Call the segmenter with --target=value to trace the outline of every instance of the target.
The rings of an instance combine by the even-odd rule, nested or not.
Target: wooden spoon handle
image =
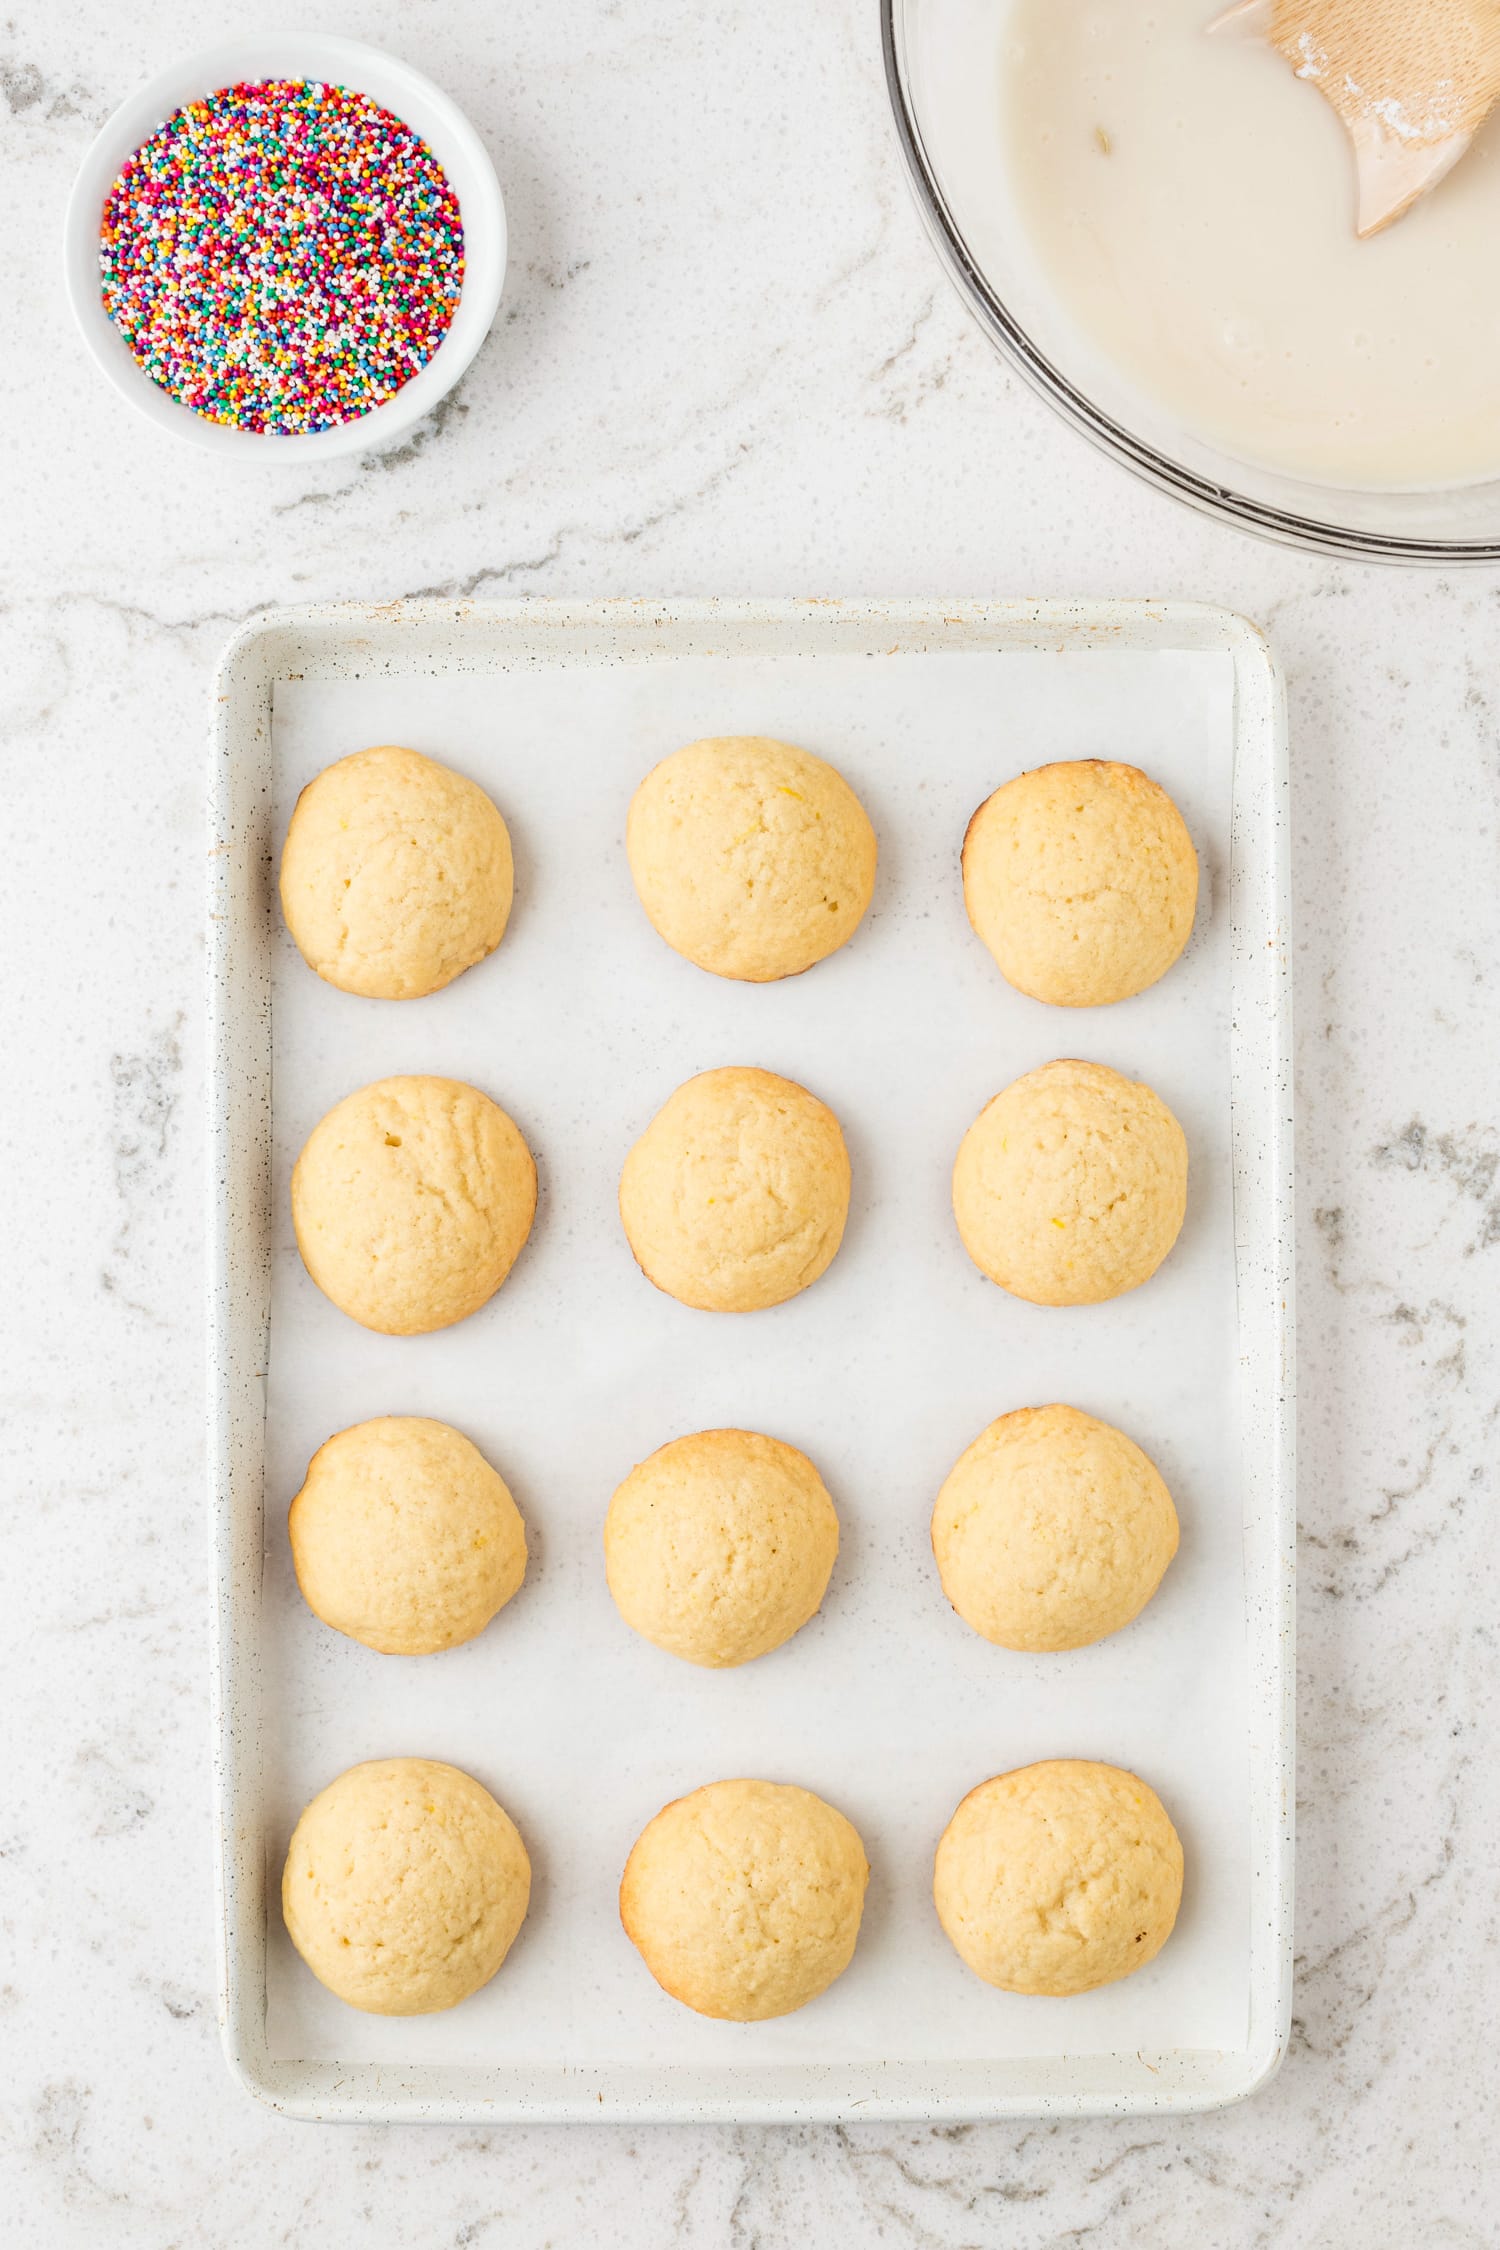
[[[1368,114],[1344,120],[1355,150],[1358,202],[1356,228],[1359,239],[1367,239],[1399,219],[1419,198],[1446,176],[1470,146],[1472,133],[1460,130],[1441,140],[1415,145],[1389,133],[1375,116]]]
[[[1492,0],[1445,0],[1442,18],[1415,25],[1398,13],[1398,35],[1409,34],[1398,61],[1417,77],[1409,92],[1420,99],[1440,91],[1451,97],[1454,80],[1432,73],[1444,60],[1445,41],[1470,67],[1460,82],[1466,105],[1447,118],[1448,100],[1438,107],[1428,137],[1410,128],[1393,130],[1383,114],[1393,106],[1366,90],[1365,63],[1350,45],[1350,11],[1333,0],[1321,7],[1310,0],[1235,0],[1206,26],[1210,34],[1232,29],[1264,38],[1298,75],[1314,82],[1345,125],[1355,153],[1357,192],[1356,234],[1365,240],[1396,221],[1453,168],[1471,144],[1473,133],[1500,93],[1500,7]],[[1390,26],[1379,5],[1371,4],[1368,19],[1353,26],[1366,34],[1364,56],[1376,62],[1375,89],[1381,88],[1381,58],[1390,74]],[[1322,48],[1323,37],[1340,41],[1332,56]]]

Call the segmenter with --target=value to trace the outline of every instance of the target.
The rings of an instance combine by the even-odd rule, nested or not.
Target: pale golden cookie
[[[1178,1521],[1168,1489],[1146,1454],[1120,1431],[1068,1405],[1016,1410],[996,1420],[965,1450],[938,1493],[931,1524],[932,1545],[946,1595],[964,1621],[989,1641],[1017,1651],[1060,1651],[1084,1647],[1127,1625],[1150,1601],[1178,1547]]]
[[[761,1069],[730,1067],[703,1072],[677,1089],[631,1149],[622,1172],[618,1201],[627,1238],[641,1268],[656,1286],[689,1306],[712,1311],[746,1311],[781,1304],[821,1276],[840,1246],[849,1204],[850,1166],[842,1133],[833,1113],[802,1086]]]
[[[1102,1302],[1138,1287],[1156,1271],[1177,1240],[1185,1215],[1188,1162],[1185,1138],[1175,1117],[1154,1092],[1102,1065],[1065,1058],[1045,1065],[1018,1079],[990,1102],[964,1136],[953,1170],[952,1203],[963,1244],[979,1270],[1012,1294],[1038,1304],[1057,1306]]]
[[[383,1653],[410,1655],[437,1652],[471,1639],[513,1597],[523,1581],[527,1556],[525,1526],[506,1484],[470,1441],[445,1423],[417,1417],[380,1417],[343,1430],[320,1447],[290,1508],[288,1528],[299,1587],[312,1610],[329,1626]]]
[[[654,1978],[671,1996],[705,2016],[740,2022],[759,2021],[793,2012],[821,1994],[845,1970],[855,1950],[869,1870],[859,1834],[844,1816],[814,1794],[792,1785],[739,1779],[715,1782],[669,1804],[647,1825],[629,1856],[620,1888],[621,1922]]]
[[[877,857],[876,836],[858,799],[834,767],[806,751],[770,738],[748,736],[698,740],[660,762],[639,785],[629,809],[625,843],[637,892],[654,927],[676,951],[706,970],[730,978],[762,983],[802,972],[850,938],[871,901]]]
[[[367,1762],[346,1770],[306,1807],[291,1838],[282,1880],[282,1912],[289,1936],[309,1968],[338,1998],[367,2013],[413,2016],[448,2009],[484,1985],[499,1968],[525,1919],[530,1893],[530,1860],[513,1821],[478,1782],[451,1765],[418,1757]]]
[[[513,860],[507,825],[486,792],[468,778],[410,749],[388,744],[355,753],[326,768],[298,797],[283,849],[279,887],[287,925],[304,959],[325,980],[351,994],[399,1000],[433,993],[495,949],[504,933],[513,899]]]
[[[962,1800],[936,1848],[933,1897],[943,1929],[968,1967],[988,1984],[1016,1993],[1055,1996],[1078,1994],[1126,1977],[1152,1960],[1172,1932],[1181,1898],[1184,1855],[1176,1831],[1156,1794],[1135,1775],[1110,1764],[1056,1759],[1012,1771],[981,1784]]]
[[[838,1550],[839,1528],[834,1504],[812,1462],[799,1450],[774,1438],[737,1429],[718,1429],[676,1439],[637,1466],[615,1492],[606,1517],[604,1543],[609,1589],[625,1622],[657,1646],[696,1664],[717,1668],[736,1666],[779,1647],[816,1614]]]
[[[998,789],[972,816],[962,853],[965,902],[971,923],[1012,986],[1042,1001],[1070,1007],[1100,1006],[1132,996],[1156,982],[1179,957],[1191,933],[1197,901],[1198,861],[1186,825],[1169,795],[1134,766],[1098,760],[1060,762],[1027,772]]]
[[[480,1308],[504,1281],[529,1234],[536,1202],[536,1165],[512,1119],[486,1096],[460,1081],[435,1077],[393,1077],[363,1087],[336,1105],[311,1133],[293,1170],[291,1202],[298,1247],[311,1278],[340,1309],[369,1329],[391,1334],[421,1333],[448,1326]]]

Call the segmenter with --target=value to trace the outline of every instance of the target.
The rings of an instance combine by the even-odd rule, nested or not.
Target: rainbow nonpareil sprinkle
[[[438,161],[413,131],[366,95],[315,81],[237,83],[175,112],[131,157],[105,200],[100,251],[103,304],[147,375],[174,398],[209,419],[258,433],[305,435],[364,416],[394,394],[432,358],[457,311],[464,273],[464,239],[458,202]]]

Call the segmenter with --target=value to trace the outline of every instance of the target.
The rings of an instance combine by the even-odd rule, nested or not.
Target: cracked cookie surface
[[[875,833],[859,799],[835,768],[809,752],[770,738],[742,736],[700,739],[658,763],[636,789],[627,817],[627,852],[638,896],[655,929],[675,951],[715,975],[764,983],[802,973],[850,939],[871,901],[877,858]]]
[[[503,1283],[529,1234],[536,1206],[536,1168],[512,1119],[483,1093],[461,1081],[426,1076],[385,1078],[353,1092],[326,1114],[309,1137],[294,1168],[290,1198],[297,1243],[309,1275],[335,1305],[366,1328],[389,1334],[419,1334],[451,1325],[478,1310]]]
[[[417,998],[440,989],[496,949],[505,931],[513,898],[513,856],[507,824],[485,791],[470,779],[411,749],[383,744],[351,754],[325,769],[300,794],[290,822],[281,860],[280,891],[286,923],[303,957],[322,979],[353,995],[387,999]]]
[[[1019,1651],[1056,1652],[1088,1646],[1129,1624],[1150,1601],[1178,1547],[1179,1522],[1167,1487],[1149,1457],[1124,1433],[1071,1406],[1056,1404],[1013,1411],[990,1424],[961,1456],[938,1493],[931,1524],[932,1544],[944,1591],[963,1622],[995,1644]]]
[[[938,1846],[934,1865],[934,1901],[943,1929],[967,1966],[984,1981],[1007,1991],[1061,1997],[1088,1991],[1130,1975],[1155,1957],[1173,1930],[1181,1897],[1184,1859],[1176,1830],[1155,1792],[1135,1774],[1105,1763],[1070,1759],[1040,1762],[990,1779],[969,1793],[957,1808]]]
[[[718,1429],[684,1436],[661,1448],[632,1470],[613,1495],[603,1532],[609,1592],[626,1623],[657,1646],[688,1661],[711,1668],[734,1667],[778,1648],[813,1617],[821,1603],[838,1550],[839,1530],[835,1506],[813,1463],[801,1451],[772,1437],[739,1429]]]
[[[728,1779],[706,1785],[666,1806],[644,1829],[627,1861],[620,1888],[621,1923],[658,1983],[673,1997],[703,2015],[741,2023],[789,2014],[817,1997],[848,1967],[856,1946],[869,1870],[860,1836],[843,1814],[803,1787],[751,1779]]]
[[[1056,762],[1021,775],[996,790],[974,814],[965,837],[962,860],[965,903],[972,926],[1012,986],[1041,1001],[1071,1007],[1106,1005],[1134,995],[1158,981],[1182,953],[1194,926],[1199,876],[1197,857],[1185,822],[1170,796],[1138,768],[1109,760]]]
[[[514,1822],[483,1786],[463,1771],[440,1761],[406,1757],[366,1762],[345,1771],[306,1806],[291,1839],[282,1880],[283,1917],[291,1940],[309,1968],[336,1997],[369,2014],[408,2015],[447,2010],[486,1983],[500,1967],[526,1916],[531,1877],[528,1855]]]
[[[963,1137],[951,1176],[953,1209],[964,1247],[982,1273],[1012,1294],[1040,1305],[1065,1306],[1107,1301],[1141,1285],[1157,1270],[1176,1242],[1186,1211],[1188,1160],[1185,1137],[1175,1117],[1152,1089],[1092,1062],[1061,1058],[1028,1073],[995,1096]]]
[[[802,1086],[762,1069],[730,1067],[707,1071],[676,1089],[625,1158],[618,1203],[630,1247],[644,1273],[657,1287],[697,1310],[748,1311],[777,1305],[804,1290],[828,1268],[842,1240],[850,1196],[850,1165],[841,1129],[831,1110]]]
[[[525,1526],[505,1481],[469,1440],[447,1424],[422,1417],[384,1416],[352,1426],[331,1437],[315,1454],[289,1512],[288,1531],[300,1590],[315,1614],[334,1629],[385,1654],[418,1655],[453,1647],[476,1636],[517,1592],[524,1578],[527,1556]]]

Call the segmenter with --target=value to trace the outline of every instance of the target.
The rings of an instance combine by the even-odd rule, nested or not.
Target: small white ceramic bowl
[[[507,234],[503,202],[492,162],[472,126],[455,104],[423,75],[392,56],[339,37],[286,32],[233,40],[185,58],[158,74],[116,110],[93,143],[75,182],[65,220],[65,281],[74,314],[94,360],[127,399],[158,426],[215,451],[299,463],[383,446],[430,412],[466,370],[492,324],[501,296],[506,264]],[[424,368],[380,406],[346,424],[311,434],[258,433],[211,421],[178,402],[144,373],[104,309],[100,288],[99,239],[105,198],[127,160],[176,109],[230,84],[276,78],[330,82],[368,95],[420,135],[443,168],[459,202],[464,232],[465,270],[459,304],[442,342]]]

